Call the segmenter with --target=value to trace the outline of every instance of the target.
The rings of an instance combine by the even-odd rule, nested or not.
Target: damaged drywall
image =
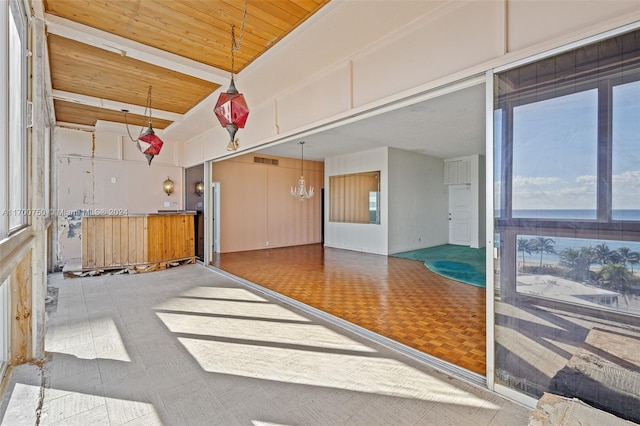
[[[175,166],[173,144],[165,143],[162,153],[156,157],[150,167],[146,159],[125,136],[112,133],[86,131],[61,128],[56,128],[56,163],[57,190],[56,233],[57,239],[56,268],[61,269],[68,261],[80,261],[82,252],[81,237],[82,217],[90,215],[108,215],[117,216],[156,212],[163,209],[182,210],[182,191],[183,171],[181,167]],[[169,196],[163,190],[163,183],[168,177],[173,180],[175,192]]]

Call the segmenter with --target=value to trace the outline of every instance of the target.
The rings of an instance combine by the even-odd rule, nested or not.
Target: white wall
[[[633,0],[585,1],[517,1],[509,0],[507,20],[508,32],[508,51],[516,51],[574,33],[579,34],[592,27],[605,25],[609,27],[627,22],[625,15],[637,15],[640,7],[640,2]],[[540,23],[544,22],[543,31]],[[592,35],[595,31],[587,31]]]
[[[395,253],[447,243],[448,233],[448,192],[443,180],[444,170],[444,163],[442,159],[407,151],[387,147],[329,158],[325,159],[325,246],[381,254]],[[337,223],[328,221],[330,209],[330,194],[329,177],[332,176],[372,171],[380,171],[380,224],[365,224]]]
[[[246,127],[238,132],[241,150],[257,146],[400,99],[456,81],[540,52],[640,19],[640,4],[637,0],[585,1],[504,1],[403,2],[332,2],[325,13],[303,25],[237,76],[236,83],[252,108]],[[183,122],[169,128],[175,140],[187,137],[183,165],[188,166],[226,156],[227,133],[218,124],[210,110],[218,94],[208,100],[212,105],[203,104]]]
[[[439,245],[447,243],[448,235],[448,195],[447,188],[444,184],[444,163],[442,159],[407,151],[389,148],[389,207],[388,211],[389,223],[389,253],[395,253]]]
[[[59,128],[55,130],[55,166],[57,170],[57,208],[58,258],[55,264],[60,266],[71,259],[79,259],[81,255],[81,237],[80,232],[81,218],[83,214],[121,214],[152,213],[162,209],[183,209],[182,192],[183,168],[176,165],[176,154],[174,150],[174,144],[165,142],[161,152],[148,167],[146,159],[126,136],[108,133],[95,133],[95,150],[93,150],[92,132]],[[169,176],[174,183],[175,192],[168,197],[163,191],[163,182]]]
[[[497,1],[476,1],[472,2],[453,2],[411,23],[397,33],[391,34],[383,41],[375,43],[355,56],[353,77],[354,93],[354,106],[365,105],[395,94],[456,73],[500,56],[503,52],[502,4]]]
[[[329,158],[325,159],[325,246],[330,247],[353,250],[384,255],[388,254],[388,228],[389,224],[388,207],[389,192],[388,181],[388,148],[383,148]],[[329,222],[329,216],[330,209],[329,200],[330,187],[329,182],[330,176],[367,172],[380,171],[380,224],[362,224]]]

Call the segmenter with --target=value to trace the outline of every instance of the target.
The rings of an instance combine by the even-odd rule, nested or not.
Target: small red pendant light
[[[163,141],[156,135],[152,127],[151,110],[151,86],[149,86],[147,101],[144,114],[148,121],[148,126],[146,130],[142,131],[137,139],[133,139],[129,130],[127,119],[128,110],[124,109],[121,111],[124,113],[125,123],[129,137],[135,143],[139,151],[145,155],[149,166],[155,155],[159,154],[163,145]]]
[[[235,37],[234,24],[231,25],[231,80],[230,85],[227,91],[220,94],[215,106],[214,111],[222,127],[226,128],[230,136],[230,141],[227,147],[227,151],[235,151],[238,147],[238,141],[235,136],[239,128],[244,128],[249,114],[249,109],[243,94],[239,93],[235,85],[233,73],[234,71],[235,51],[239,50],[243,38],[246,15],[246,0],[245,2],[245,8],[240,35],[240,39],[237,43]]]
[[[217,101],[214,111],[221,125],[226,128],[230,136],[230,142],[227,148],[229,150],[236,151],[238,143],[234,136],[239,128],[244,128],[249,114],[249,110],[244,96],[238,92],[235,86],[233,77],[232,75],[230,86],[226,92],[221,93]]]
[[[141,134],[138,138],[136,142],[137,148],[144,154],[147,159],[149,167],[155,155],[159,154],[163,145],[163,141],[154,133],[152,126],[150,121],[149,125],[145,132]]]

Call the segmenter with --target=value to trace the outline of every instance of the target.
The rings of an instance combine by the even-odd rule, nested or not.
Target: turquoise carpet
[[[442,276],[464,283],[480,287],[486,287],[485,259],[485,248],[476,249],[464,246],[450,245],[448,244],[434,247],[393,254],[392,256],[397,257],[422,261],[428,269]]]

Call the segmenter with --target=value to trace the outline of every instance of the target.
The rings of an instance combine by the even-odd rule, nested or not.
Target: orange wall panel
[[[308,185],[314,186],[315,194],[312,198],[301,202],[293,198],[290,193],[290,187],[296,185],[300,175],[300,160],[259,155],[260,157],[279,160],[277,165],[254,162],[254,154],[249,154],[213,164],[213,181],[220,183],[220,252],[231,252],[316,243],[321,242],[322,208],[321,190],[324,180],[324,166],[322,162],[304,161],[304,175]]]
[[[246,162],[229,160],[214,164],[214,181],[220,182],[220,252],[230,252],[256,249],[264,247],[267,240],[266,227],[266,216],[263,211],[267,201],[266,169]]]

